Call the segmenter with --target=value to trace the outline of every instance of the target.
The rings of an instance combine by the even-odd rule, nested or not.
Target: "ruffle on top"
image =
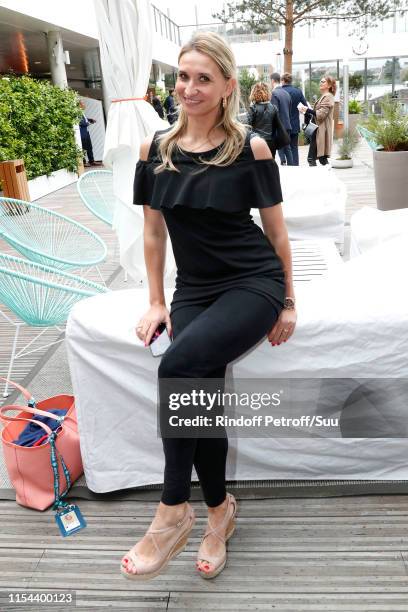
[[[223,167],[211,166],[204,167],[197,162],[199,157],[214,156],[218,148],[202,153],[180,152],[175,155],[173,162],[180,172],[166,170],[154,175],[154,169],[160,162],[156,155],[149,155],[149,161],[137,161],[134,183],[134,205],[150,205],[151,209],[171,208],[182,206],[198,209],[211,208],[224,212],[237,212],[254,208],[266,208],[283,202],[278,167],[273,159],[255,160],[247,136],[248,143],[241,154],[232,165]]]

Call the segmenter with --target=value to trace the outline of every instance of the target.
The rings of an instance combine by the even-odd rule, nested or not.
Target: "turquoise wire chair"
[[[58,326],[65,323],[72,307],[80,300],[107,291],[105,286],[72,274],[47,266],[9,255],[0,253],[0,301],[21,320],[16,322],[0,309],[0,313],[7,321],[16,327],[8,370],[6,378],[10,379],[15,360],[45,347],[41,347],[26,351],[44,332],[46,328],[54,326],[61,331]],[[17,344],[20,328],[24,324],[32,326],[45,328],[23,348],[17,352]],[[7,397],[8,384],[2,396]],[[60,339],[45,346],[50,346],[62,340]]]
[[[32,261],[64,271],[96,266],[106,258],[107,250],[106,246],[102,239],[86,227],[64,215],[31,203],[10,198],[0,197],[0,237],[7,242],[20,253]]]
[[[77,190],[85,206],[98,218],[105,223],[112,227],[116,198],[113,187],[113,172],[109,170],[94,170],[82,174],[77,182]],[[117,254],[117,249],[118,245],[116,242],[115,253],[115,257]],[[127,280],[127,273],[125,270],[125,283]]]
[[[376,142],[374,134],[366,128],[360,125],[356,126],[360,134],[366,141],[369,146],[372,150],[377,150],[378,146],[378,143]]]
[[[115,197],[113,189],[113,173],[108,170],[96,170],[83,173],[77,182],[77,190],[84,204],[94,215],[107,224],[112,227],[115,202]]]

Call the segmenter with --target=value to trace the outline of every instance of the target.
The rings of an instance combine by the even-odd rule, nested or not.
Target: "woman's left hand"
[[[282,343],[287,341],[292,335],[295,329],[297,317],[296,310],[286,309],[288,308],[283,308],[274,326],[267,335],[268,339],[272,346],[278,345]]]

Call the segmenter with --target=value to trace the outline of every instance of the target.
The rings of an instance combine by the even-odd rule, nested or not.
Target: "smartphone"
[[[153,335],[149,345],[151,352],[154,357],[160,356],[165,353],[165,352],[170,345],[171,344],[171,340],[168,334],[167,329],[165,323],[160,323]]]

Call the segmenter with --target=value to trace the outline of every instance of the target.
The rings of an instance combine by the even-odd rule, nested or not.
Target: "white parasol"
[[[104,153],[104,165],[112,168],[114,179],[114,191],[117,199],[113,225],[118,237],[120,252],[120,264],[135,280],[142,280],[145,276],[145,269],[143,253],[143,207],[133,205],[133,178],[141,141],[154,131],[167,128],[168,123],[160,118],[150,103],[142,99],[147,90],[152,61],[152,26],[150,1],[146,0],[94,0],[99,33],[101,60],[105,98],[110,102],[107,125]],[[167,246],[166,270],[172,267],[174,262],[170,245]]]

